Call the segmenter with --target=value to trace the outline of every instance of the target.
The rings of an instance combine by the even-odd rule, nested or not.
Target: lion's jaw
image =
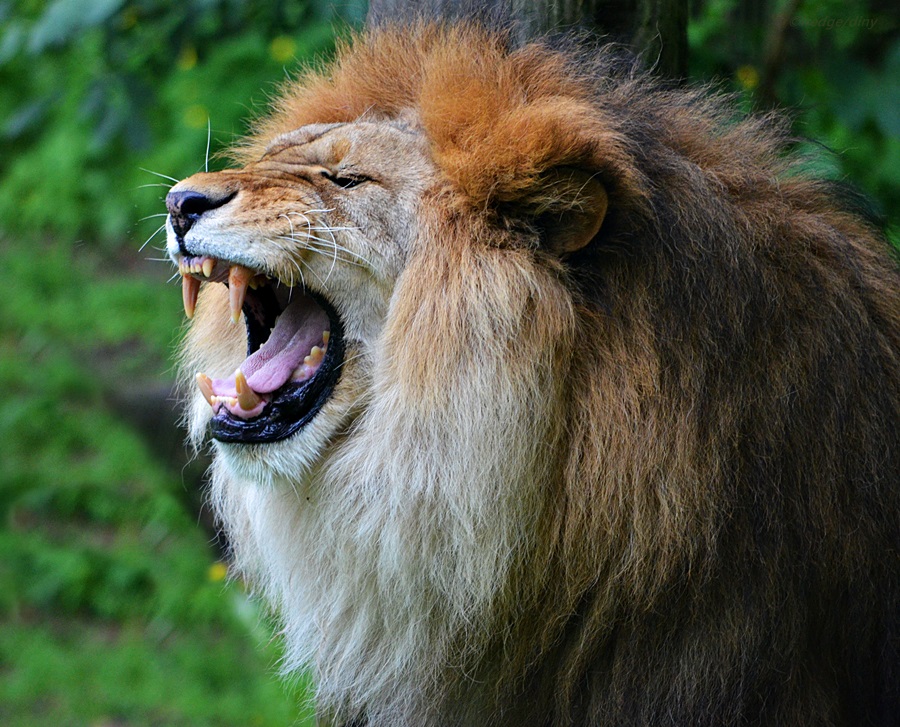
[[[290,172],[290,164],[191,177],[173,190],[198,189],[230,200],[196,220],[181,241],[191,254],[233,261],[287,281],[300,279],[334,306],[342,322],[346,352],[340,377],[328,401],[308,424],[282,442],[241,444],[216,441],[211,495],[235,549],[237,564],[279,610],[285,625],[288,670],[312,662],[316,667],[320,704],[348,717],[365,711],[372,723],[398,724],[439,704],[427,686],[442,683],[438,674],[466,674],[459,664],[473,664],[498,628],[495,619],[513,612],[543,583],[537,578],[514,589],[509,584],[535,556],[533,540],[559,477],[565,376],[574,329],[572,303],[554,272],[534,265],[531,251],[477,243],[469,222],[444,219],[446,203],[430,207],[422,200],[434,174],[421,138],[392,124],[353,123],[301,129],[272,143],[273,155],[301,155],[297,182],[268,184],[266,174]],[[228,293],[223,285],[204,285],[185,347],[183,371],[189,382],[198,371],[227,376],[246,356],[244,332],[228,320]],[[336,149],[360,173],[383,182],[333,190],[315,167],[336,165],[324,156]],[[303,244],[304,229],[285,216],[296,209],[311,217],[310,209],[326,209],[310,227],[327,226],[340,248],[319,254]],[[193,438],[201,440],[212,413],[209,404],[195,387],[188,414]],[[181,246],[170,228],[170,251],[177,260]],[[297,243],[287,251],[277,238],[293,235]],[[421,705],[408,704],[409,694],[421,694]],[[466,703],[477,711],[480,698],[471,695]],[[369,155],[354,158],[358,143]]]

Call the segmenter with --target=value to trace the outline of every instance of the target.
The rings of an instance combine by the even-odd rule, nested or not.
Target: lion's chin
[[[215,467],[232,482],[241,484],[242,489],[251,490],[256,488],[280,490],[300,494],[322,455],[323,447],[319,446],[318,437],[307,427],[287,441],[257,444],[240,444],[218,441],[213,442],[215,454]]]

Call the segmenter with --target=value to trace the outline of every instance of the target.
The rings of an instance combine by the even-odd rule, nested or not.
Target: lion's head
[[[898,456],[894,432],[900,413],[900,305],[897,270],[871,229],[784,155],[784,131],[772,120],[737,120],[720,98],[661,87],[609,52],[554,48],[538,43],[511,50],[503,38],[472,27],[381,29],[356,39],[330,68],[288,85],[282,100],[235,152],[236,169],[193,175],[169,191],[169,249],[184,276],[185,308],[193,318],[183,353],[191,437],[214,442],[213,498],[234,546],[237,563],[278,610],[285,625],[289,667],[314,666],[322,712],[335,720],[365,719],[367,724],[719,724],[870,715],[888,703],[892,653],[872,646],[897,638],[888,603],[897,596],[897,526],[883,514],[897,507]],[[837,634],[841,611],[854,614],[860,628]]]

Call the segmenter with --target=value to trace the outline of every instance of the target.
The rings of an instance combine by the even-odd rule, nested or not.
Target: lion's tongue
[[[240,368],[250,389],[258,394],[267,394],[276,390],[292,379],[302,381],[312,377],[321,362],[321,358],[304,361],[311,353],[313,347],[326,345],[328,336],[324,335],[329,329],[329,320],[326,312],[308,296],[302,295],[289,304],[278,317],[267,341],[241,364]],[[267,401],[263,399],[250,409],[243,409],[240,404],[226,401],[237,396],[236,380],[232,377],[211,380],[213,394],[221,399],[233,414],[246,418],[259,415]]]
[[[268,340],[240,366],[250,387],[258,393],[270,393],[285,384],[302,363],[313,347],[323,345],[323,333],[329,330],[329,320],[327,314],[310,297],[302,296],[287,306],[277,319]]]

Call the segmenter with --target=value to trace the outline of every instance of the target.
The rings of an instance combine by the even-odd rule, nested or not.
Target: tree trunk
[[[686,0],[369,0],[368,24],[421,18],[456,20],[462,18],[475,18],[490,24],[500,24],[511,27],[519,42],[553,31],[577,28],[596,32],[610,41],[624,43],[643,56],[646,65],[660,74],[683,79],[687,70],[687,23],[688,9]]]

